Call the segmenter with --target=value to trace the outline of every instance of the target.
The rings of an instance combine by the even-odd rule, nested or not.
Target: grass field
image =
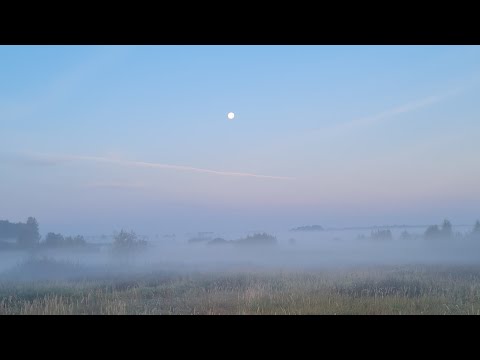
[[[403,267],[382,267],[324,271],[245,271],[239,272],[176,274],[155,273],[117,277],[111,276],[79,280],[20,282],[0,281],[0,314],[466,314],[480,314],[480,267],[440,266],[407,266]]]

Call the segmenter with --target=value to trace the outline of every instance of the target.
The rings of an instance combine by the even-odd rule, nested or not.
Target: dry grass
[[[467,314],[480,314],[480,268],[450,267],[408,267],[404,268],[382,268],[332,271],[328,272],[248,272],[224,274],[217,273],[182,275],[147,275],[128,278],[83,281],[19,283],[0,283],[0,314],[216,314]]]

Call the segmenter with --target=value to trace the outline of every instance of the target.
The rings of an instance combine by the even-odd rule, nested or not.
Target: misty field
[[[407,266],[403,267],[381,267],[320,271],[257,271],[196,273],[188,274],[162,273],[140,274],[120,277],[110,276],[103,278],[63,281],[13,282],[5,281],[0,282],[0,314],[200,314],[385,314],[480,314],[480,267],[454,266]]]

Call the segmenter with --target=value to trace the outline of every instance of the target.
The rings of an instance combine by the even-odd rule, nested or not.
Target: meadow
[[[106,314],[110,315],[141,314],[223,315],[227,314],[252,315],[268,314],[287,315],[318,314],[340,315],[345,314],[393,315],[416,314],[467,315],[480,314],[480,266],[441,266],[410,265],[402,266],[364,267],[323,270],[229,270],[222,272],[162,272],[142,273],[118,276],[114,274],[65,280],[19,281],[0,280],[0,314],[50,315],[79,314]]]

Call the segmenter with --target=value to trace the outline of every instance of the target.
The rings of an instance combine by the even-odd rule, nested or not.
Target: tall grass
[[[120,278],[74,281],[44,281],[32,283],[6,282],[0,283],[0,314],[302,314],[480,314],[480,268],[464,267],[406,267],[402,268],[377,268],[314,272],[284,272],[280,271],[228,273],[211,273],[183,275],[171,275],[153,274]]]

